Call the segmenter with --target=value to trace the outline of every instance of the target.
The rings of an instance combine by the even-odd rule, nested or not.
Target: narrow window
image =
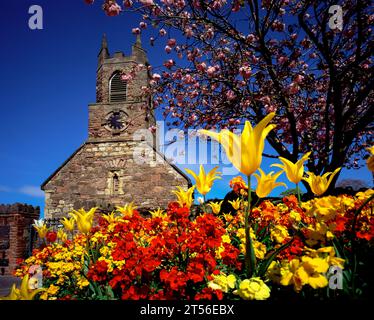
[[[122,74],[118,72],[114,74],[110,80],[109,86],[110,96],[110,102],[115,103],[122,102],[126,101],[126,95],[127,85],[126,81],[122,80],[121,75]]]
[[[116,173],[113,175],[112,182],[112,189],[114,194],[118,193],[119,191],[119,177]]]

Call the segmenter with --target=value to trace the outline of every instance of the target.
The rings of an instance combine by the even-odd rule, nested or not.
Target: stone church
[[[176,197],[170,191],[179,185],[187,189],[191,184],[189,178],[179,169],[169,162],[165,158],[155,147],[155,143],[146,143],[143,136],[134,133],[141,129],[146,129],[155,124],[155,120],[150,101],[142,96],[142,87],[147,85],[150,78],[149,73],[146,69],[137,73],[133,80],[127,82],[122,79],[121,73],[130,71],[137,64],[148,65],[147,55],[141,44],[140,35],[132,47],[131,55],[127,56],[122,52],[116,52],[110,55],[105,34],[98,57],[98,61],[96,85],[96,103],[90,104],[89,109],[88,139],[40,186],[45,193],[45,218],[58,218],[65,215],[73,209],[83,208],[87,209],[96,206],[106,210],[132,201],[141,209],[155,208],[159,206],[166,207],[167,203]],[[139,145],[143,155],[152,160],[139,164],[134,158],[134,151]]]

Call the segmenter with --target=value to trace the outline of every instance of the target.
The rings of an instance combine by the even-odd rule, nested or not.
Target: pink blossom
[[[152,125],[152,126],[148,128],[149,131],[153,133],[155,133],[157,129],[156,126]]]
[[[142,31],[138,28],[133,28],[132,31],[133,34],[136,35],[140,34],[141,32]]]
[[[194,34],[194,33],[190,27],[186,27],[184,30],[185,34],[187,37],[188,38],[192,37]]]
[[[133,1],[131,0],[124,0],[123,2],[124,6],[128,8],[132,7],[133,3]]]
[[[155,81],[159,81],[161,79],[161,75],[157,73],[154,73],[152,77]]]
[[[164,63],[164,66],[169,69],[171,69],[172,65],[173,67],[175,63],[174,60],[170,59],[168,60]]]
[[[122,74],[121,77],[122,80],[125,81],[131,81],[133,78],[134,77],[130,74]]]
[[[228,92],[227,90],[226,97],[229,99],[227,100],[232,100],[236,98],[236,96],[234,92],[235,91],[230,90]]]
[[[176,44],[176,39],[172,38],[168,40],[167,45],[171,47],[174,47]]]
[[[303,76],[299,74],[295,76],[294,81],[295,83],[299,84],[304,80],[304,76]]]
[[[234,12],[238,12],[240,9],[240,2],[237,0],[235,0],[232,7],[232,11]]]
[[[255,41],[256,39],[255,35],[253,34],[249,34],[248,36],[247,34],[246,41],[250,43],[251,43]]]
[[[280,56],[277,60],[279,64],[283,64],[288,61],[288,58],[285,56]]]
[[[193,79],[194,80],[192,76],[190,74],[186,74],[183,78],[184,83],[189,84],[193,83]]]
[[[139,27],[142,29],[146,29],[147,27],[147,23],[146,23],[142,21],[142,22],[139,23]]]
[[[139,2],[146,6],[150,6],[154,5],[154,1],[152,0],[139,0]]]
[[[201,63],[196,66],[197,70],[201,71],[201,72],[205,71],[206,67],[206,64],[203,62]]]
[[[293,82],[289,85],[288,89],[288,93],[292,95],[292,94],[296,94],[299,90],[300,88],[297,83]]]
[[[121,8],[115,1],[111,0],[107,2],[103,5],[103,8],[105,12],[108,16],[115,16],[119,15],[119,14],[122,10]]]
[[[242,76],[245,79],[247,79],[251,76],[252,72],[251,67],[248,65],[243,65],[243,66],[239,68],[239,71]]]
[[[166,30],[162,28],[162,29],[159,30],[160,37],[161,36],[165,36],[166,34]]]
[[[92,4],[94,1],[95,0],[84,0],[86,4]]]
[[[165,45],[165,51],[166,53],[170,53],[172,50],[172,48],[171,47],[167,45],[166,47]]]
[[[226,4],[226,0],[214,0],[212,4],[210,5],[212,9],[219,9],[225,5]]]
[[[208,76],[211,76],[209,77],[213,76],[216,71],[216,68],[212,66],[210,66],[209,68],[208,66],[207,72]]]

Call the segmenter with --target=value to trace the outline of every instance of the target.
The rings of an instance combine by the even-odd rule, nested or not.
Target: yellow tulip
[[[189,174],[193,176],[196,182],[196,187],[200,194],[205,195],[211,190],[214,180],[222,178],[219,176],[220,172],[215,172],[218,168],[218,166],[214,167],[207,175],[205,172],[203,165],[200,165],[200,170],[198,176],[196,173],[189,169],[185,169]]]
[[[132,217],[133,213],[133,211],[137,208],[134,204],[133,202],[129,203],[128,203],[123,207],[117,206],[116,209],[125,217]]]
[[[166,215],[165,211],[163,209],[159,208],[157,210],[149,211],[151,214],[153,219],[154,218],[164,218]]]
[[[297,184],[302,180],[304,172],[304,162],[309,159],[311,152],[308,152],[302,156],[296,163],[294,163],[287,159],[279,156],[279,160],[284,164],[273,164],[270,166],[278,167],[284,170],[289,181],[294,183]]]
[[[39,237],[42,239],[44,239],[46,236],[49,230],[49,229],[46,225],[44,220],[42,219],[38,220],[34,220],[34,222],[33,226],[37,232]]]
[[[241,199],[237,198],[236,200],[230,201],[230,200],[228,201],[232,206],[235,210],[239,210],[241,203]]]
[[[118,221],[118,217],[115,216],[116,212],[112,211],[114,212],[110,212],[112,213],[102,215],[102,218],[106,220],[109,224],[114,222]]]
[[[67,231],[71,231],[70,232],[74,230],[75,224],[75,219],[73,217],[69,219],[65,217],[59,221],[61,222],[61,223]]]
[[[374,146],[371,147],[366,149],[371,153],[371,155],[367,160],[367,166],[370,171],[374,172]]]
[[[260,167],[259,169],[258,169],[261,175],[256,174],[258,173],[253,174],[257,180],[257,184],[256,193],[259,198],[263,198],[269,195],[272,190],[276,187],[278,186],[282,186],[287,187],[285,183],[280,182],[276,182],[276,180],[282,173],[282,171],[279,172],[273,175],[274,171],[272,171],[268,174],[266,175]]]
[[[65,242],[66,241],[68,237],[66,233],[65,233],[63,229],[59,229],[57,232],[57,237],[63,242]]]
[[[77,224],[78,229],[81,233],[88,234],[92,226],[93,222],[94,215],[97,208],[94,208],[90,209],[87,213],[83,208],[78,210],[73,210],[73,212],[69,213],[75,220]]]
[[[220,212],[222,203],[224,202],[222,201],[218,202],[209,202],[208,204],[211,208],[214,214],[218,214]]]
[[[185,207],[190,208],[193,202],[193,194],[195,187],[195,186],[190,187],[187,191],[183,190],[183,188],[179,186],[177,186],[177,187],[178,190],[171,191],[177,196],[177,201],[181,207]]]
[[[0,297],[0,300],[33,300],[35,296],[39,293],[43,291],[45,291],[46,290],[42,288],[34,290],[30,290],[29,287],[29,275],[27,274],[23,277],[20,288],[19,290],[14,283],[12,287],[9,295],[5,297]]]
[[[307,172],[308,176],[308,177],[302,179],[304,180],[308,183],[311,189],[311,190],[315,195],[320,196],[326,192],[330,184],[334,177],[338,172],[341,168],[337,168],[334,172],[327,172],[321,176],[317,176],[313,173],[311,172]]]
[[[276,125],[268,125],[269,123],[275,115],[275,113],[271,113],[261,120],[255,128],[253,128],[250,122],[246,121],[242,134],[239,136],[228,130],[224,129],[218,133],[213,131],[203,130],[198,130],[203,134],[207,135],[218,141],[222,145],[225,150],[227,157],[238,170],[247,176],[252,174],[260,167],[262,159],[262,155],[264,148],[266,136]]]

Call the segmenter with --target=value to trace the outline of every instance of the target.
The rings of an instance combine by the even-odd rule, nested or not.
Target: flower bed
[[[373,190],[357,193],[354,197],[343,195],[322,197],[339,168],[320,177],[307,171],[308,177],[304,177],[303,163],[309,158],[309,152],[295,163],[280,157],[282,172],[265,174],[260,168],[265,136],[275,125],[267,125],[275,114],[270,114],[253,129],[248,121],[240,138],[227,130],[220,133],[204,132],[221,142],[235,167],[248,177],[247,183],[239,176],[230,181],[230,186],[237,195],[237,199],[230,202],[232,209],[228,212],[221,212],[221,202],[207,204],[204,200],[216,179],[220,178],[216,168],[206,174],[202,165],[199,174],[188,171],[196,179],[196,184],[188,190],[178,188],[175,192],[177,202],[171,202],[166,210],[159,209],[150,213],[150,217],[141,216],[132,203],[119,207],[112,213],[100,217],[98,225],[92,225],[96,209],[72,211],[70,219],[65,218],[61,221],[65,228],[54,232],[49,230],[43,221],[36,222],[35,227],[44,244],[22,263],[16,274],[24,279],[19,289],[14,286],[7,299],[31,299],[37,297],[41,299],[166,299],[170,300],[231,299],[259,300],[274,299],[357,297],[365,293],[370,276],[370,265],[374,235]],[[284,184],[275,181],[283,171],[289,180],[297,185],[303,178],[317,197],[304,203],[294,195],[288,196],[277,202],[265,201],[252,203],[251,174],[257,179],[256,193],[259,198],[264,198],[276,187]],[[204,198],[201,205],[202,214],[193,219],[190,214],[195,187]]]
[[[328,280],[327,272],[331,266],[344,269],[343,286],[347,288],[338,294],[350,294],[351,262],[348,257],[350,233],[356,210],[373,194],[373,189],[353,197],[345,196],[317,198],[299,205],[295,196],[285,197],[278,205],[266,200],[253,210],[254,227],[251,232],[258,267],[252,278],[246,279],[244,259],[245,255],[244,204],[233,214],[215,215],[211,213],[205,213],[193,220],[189,220],[189,208],[176,202],[170,204],[166,212],[153,212],[151,217],[143,217],[132,207],[119,208],[114,214],[103,216],[98,225],[87,232],[76,235],[60,233],[60,239],[36,249],[31,257],[24,261],[17,274],[22,277],[29,274],[30,267],[37,265],[43,268],[43,286],[46,290],[39,295],[41,299],[231,299],[255,299],[280,298],[280,294],[286,289],[296,296],[302,294],[327,296]],[[374,236],[372,206],[365,205],[357,219],[354,239],[367,247]],[[342,252],[337,251],[338,246],[342,248]]]

